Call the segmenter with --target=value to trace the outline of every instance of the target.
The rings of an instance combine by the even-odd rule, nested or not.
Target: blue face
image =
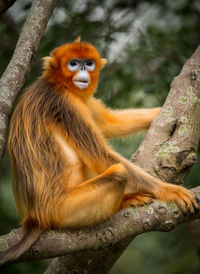
[[[85,59],[73,58],[75,59],[71,59],[67,64],[68,69],[73,72],[74,71],[79,71],[81,70],[94,71],[95,67],[95,63],[94,60],[90,59]]]

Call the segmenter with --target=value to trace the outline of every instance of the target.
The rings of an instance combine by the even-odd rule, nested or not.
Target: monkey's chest
[[[85,166],[76,152],[66,141],[62,135],[58,133],[54,133],[55,142],[60,148],[61,157],[64,158],[65,162],[66,162],[64,170],[67,186],[70,188],[72,188],[97,175],[93,173],[90,169]]]
[[[54,133],[54,135],[55,141],[60,148],[61,153],[63,153],[63,155],[67,162],[69,162],[70,165],[74,165],[75,166],[80,164],[81,162],[76,152],[66,141],[62,135],[58,133]]]

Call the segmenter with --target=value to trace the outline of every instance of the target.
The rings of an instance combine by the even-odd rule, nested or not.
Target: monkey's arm
[[[99,127],[100,127],[105,137],[111,138],[112,137],[117,137],[122,136],[142,130],[147,129],[152,121],[159,113],[161,108],[157,107],[158,108],[144,109],[133,109],[117,110],[113,110],[106,108],[104,104],[101,101],[94,98],[91,98],[88,102],[88,106],[92,112],[94,119]]]

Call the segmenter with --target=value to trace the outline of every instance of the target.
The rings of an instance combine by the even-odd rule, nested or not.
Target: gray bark
[[[176,77],[174,79],[171,85],[170,91],[160,114],[153,122],[143,142],[136,153],[132,158],[133,161],[151,174],[171,183],[181,184],[190,171],[191,167],[196,163],[197,157],[197,150],[200,133],[200,50],[200,45],[190,59],[185,64],[180,74]]]
[[[31,9],[21,33],[15,50],[11,60],[3,75],[0,80],[0,158],[4,151],[6,130],[8,123],[9,118],[12,108],[14,102],[16,98],[24,84],[31,67],[35,58],[36,53],[43,33],[47,25],[49,19],[58,0],[34,0]]]

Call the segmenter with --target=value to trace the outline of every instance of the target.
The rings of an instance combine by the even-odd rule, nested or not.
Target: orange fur
[[[49,57],[44,57],[44,73],[22,96],[13,113],[10,124],[10,131],[8,144],[13,176],[13,187],[17,206],[22,215],[22,225],[25,232],[24,236],[18,245],[1,256],[0,263],[3,264],[20,256],[35,240],[42,231],[52,228],[79,227],[95,224],[108,218],[120,208],[129,205],[138,205],[149,202],[153,198],[161,199],[165,201],[174,201],[185,211],[187,210],[186,203],[192,213],[198,206],[192,194],[185,188],[168,184],[150,175],[115,152],[108,145],[104,137],[117,137],[148,128],[152,120],[158,115],[160,108],[134,110],[114,111],[105,107],[103,103],[92,96],[97,87],[100,69],[105,65],[106,59],[102,59],[96,48],[90,44],[76,40],[75,42],[56,48]],[[79,89],[73,82],[73,78],[76,72],[69,71],[67,64],[71,58],[92,59],[96,65],[94,71],[89,71],[90,83],[86,89]]]

